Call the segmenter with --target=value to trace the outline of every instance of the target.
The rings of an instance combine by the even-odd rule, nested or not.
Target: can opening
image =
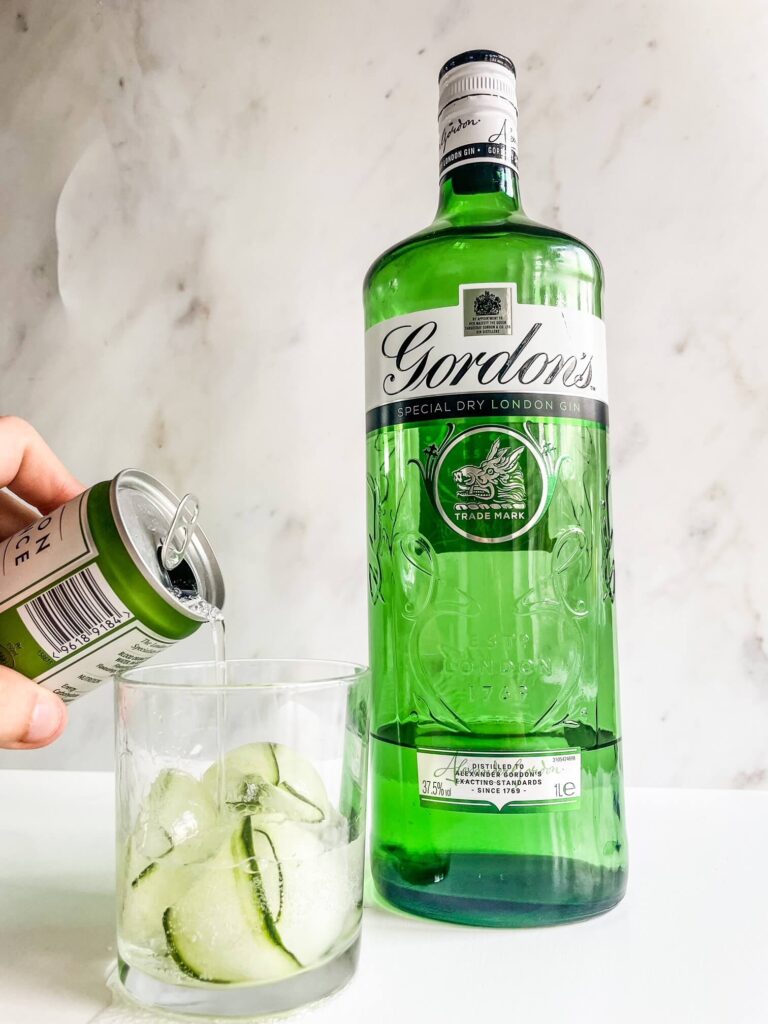
[[[167,569],[163,563],[163,545],[157,547],[157,561],[160,572],[169,589],[177,591],[185,597],[198,596],[200,591],[198,581],[190,564],[184,558],[178,565],[171,569]]]

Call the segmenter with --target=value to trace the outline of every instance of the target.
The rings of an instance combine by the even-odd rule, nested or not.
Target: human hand
[[[42,515],[49,513],[85,489],[66,469],[31,425],[21,419],[11,416],[0,416],[0,486],[8,489],[0,492],[0,540],[6,539]],[[62,733],[67,721],[66,705],[57,695],[7,667],[0,667],[0,749],[34,749],[48,745]]]

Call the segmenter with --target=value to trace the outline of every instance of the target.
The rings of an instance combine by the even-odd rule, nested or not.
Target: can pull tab
[[[182,561],[189,545],[199,513],[199,501],[193,494],[188,493],[180,500],[167,535],[161,549],[161,561],[164,568],[168,571],[175,569]]]

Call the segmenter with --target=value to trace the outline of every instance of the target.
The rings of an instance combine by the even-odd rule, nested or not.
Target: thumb
[[[0,666],[0,748],[13,749],[33,749],[47,745],[59,736],[66,724],[67,718],[66,706],[57,695],[16,672]]]

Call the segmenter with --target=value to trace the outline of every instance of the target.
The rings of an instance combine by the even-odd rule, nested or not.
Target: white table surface
[[[768,1016],[768,793],[730,791],[635,790],[629,792],[630,887],[624,902],[611,913],[583,924],[523,931],[481,930],[412,919],[372,906],[365,909],[362,959],[356,979],[342,994],[300,1018],[310,1024],[470,1024],[486,1014],[505,1024],[536,1022],[640,1024],[764,1024]],[[105,982],[115,956],[113,912],[113,777],[108,773],[19,771],[0,772],[0,1019],[5,1024],[78,1024],[160,1020],[154,1015],[136,1014],[118,1003],[114,1008]]]

